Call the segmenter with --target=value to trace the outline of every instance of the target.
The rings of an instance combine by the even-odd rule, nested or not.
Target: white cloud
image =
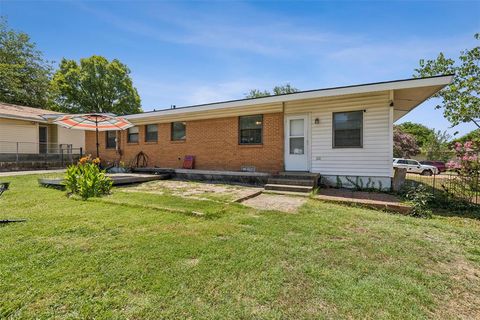
[[[263,88],[267,87],[267,83],[252,79],[240,79],[210,84],[206,84],[199,81],[191,81],[187,83],[183,82],[182,85],[176,85],[174,81],[165,82],[154,79],[135,77],[134,82],[142,98],[149,101],[156,101],[155,105],[143,104],[143,109],[146,111],[154,109],[158,110],[168,108],[172,105],[179,107],[228,100],[241,99],[253,88]]]

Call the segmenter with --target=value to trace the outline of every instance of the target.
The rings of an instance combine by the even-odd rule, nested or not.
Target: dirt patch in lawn
[[[444,274],[448,274],[452,280],[453,286],[451,289],[451,293],[447,300],[439,304],[440,306],[434,314],[434,318],[445,319],[449,318],[466,319],[480,319],[480,269],[472,263],[466,260],[462,257],[458,257],[448,263],[440,263],[438,266],[438,271]]]
[[[171,195],[200,200],[213,200],[225,202],[231,202],[251,196],[263,190],[262,188],[246,186],[199,182],[175,180],[161,180],[144,183],[131,187],[122,188],[122,191],[129,192],[142,192],[147,193]]]
[[[242,202],[242,204],[251,207],[262,210],[274,210],[293,213],[297,211],[299,207],[306,203],[309,198],[304,197],[288,196],[284,195],[266,194],[261,194],[261,195],[248,199]]]

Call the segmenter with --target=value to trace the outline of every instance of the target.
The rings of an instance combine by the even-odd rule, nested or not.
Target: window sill
[[[262,148],[265,146],[262,144],[239,144],[238,146],[241,148]]]
[[[158,144],[158,141],[146,141],[143,143],[147,145],[152,144]]]
[[[177,144],[185,143],[187,141],[185,140],[170,140],[170,143]]]
[[[127,145],[137,145],[140,143],[138,142],[127,142]]]
[[[332,149],[363,149],[363,146],[352,146],[338,147],[332,146]]]

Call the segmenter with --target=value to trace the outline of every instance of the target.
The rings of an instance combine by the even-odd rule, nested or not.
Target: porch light
[[[315,118],[314,122],[317,126],[319,123],[319,118]]]

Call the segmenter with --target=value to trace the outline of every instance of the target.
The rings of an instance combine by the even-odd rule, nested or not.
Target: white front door
[[[286,116],[285,135],[285,170],[290,171],[308,171],[308,131],[308,115],[294,115],[290,116]]]

